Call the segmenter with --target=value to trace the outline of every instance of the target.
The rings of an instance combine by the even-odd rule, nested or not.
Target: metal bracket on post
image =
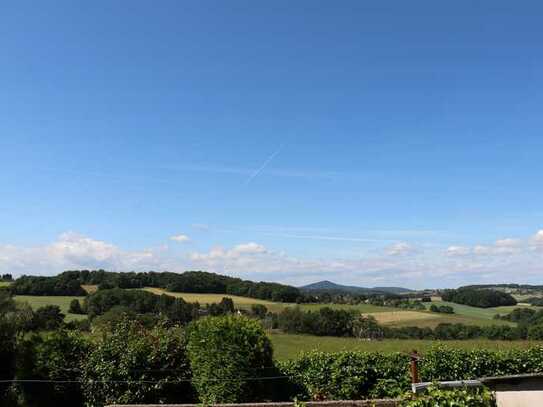
[[[419,377],[418,366],[418,362],[420,358],[419,354],[416,350],[412,350],[414,351],[410,354],[410,362],[411,378],[412,384],[415,384],[420,382]]]

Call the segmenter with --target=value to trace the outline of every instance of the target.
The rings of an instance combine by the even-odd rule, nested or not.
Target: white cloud
[[[239,244],[229,250],[219,247],[212,248],[208,253],[192,253],[190,256],[191,259],[197,261],[213,261],[221,259],[237,259],[246,256],[262,254],[267,253],[267,249],[262,245],[252,242]]]
[[[497,240],[494,245],[501,248],[510,248],[519,247],[521,244],[521,240],[519,239],[506,238],[506,239]]]
[[[542,259],[536,248],[543,249],[543,230],[535,235],[522,240],[509,238],[497,240],[492,244],[468,246],[452,245],[446,248],[431,245],[420,251],[410,242],[400,242],[388,247],[379,246],[362,252],[321,258],[318,253],[311,256],[294,256],[282,250],[275,250],[255,241],[250,241],[227,247],[220,246],[187,254],[171,250],[166,246],[137,250],[126,250],[113,243],[70,232],[61,235],[51,243],[33,247],[10,245],[0,245],[0,273],[51,275],[69,269],[87,269],[102,268],[114,271],[147,271],[151,270],[180,272],[191,269],[200,269],[254,280],[275,281],[293,284],[299,284],[326,279],[348,284],[363,285],[380,285],[389,284],[413,287],[442,287],[481,282],[495,281],[536,282],[540,279]]]
[[[411,245],[405,242],[398,242],[388,247],[386,252],[388,255],[395,256],[405,255],[410,254],[415,252],[415,248]]]
[[[240,244],[234,247],[233,251],[237,253],[242,253],[253,254],[264,253],[268,250],[262,245],[252,242],[244,244]]]
[[[470,248],[463,246],[449,246],[446,251],[447,256],[464,256],[469,255],[471,251]]]
[[[17,274],[28,274],[43,275],[57,273],[67,269],[84,269],[101,268],[121,271],[158,269],[163,262],[157,257],[161,250],[125,251],[113,244],[91,238],[72,232],[67,232],[60,235],[56,241],[46,245],[34,247],[22,247],[10,245],[0,246],[0,271]]]
[[[171,236],[170,239],[174,241],[183,243],[184,242],[189,242],[190,240],[190,238],[186,235],[182,234],[178,234],[178,235]]]

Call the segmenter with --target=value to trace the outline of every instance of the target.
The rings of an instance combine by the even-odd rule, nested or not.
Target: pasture
[[[73,299],[78,299],[81,303],[85,297],[65,296],[33,296],[19,295],[14,297],[16,302],[26,302],[31,306],[33,310],[48,305],[55,305],[59,306],[62,312],[66,315],[65,320],[68,322],[74,320],[86,319],[86,315],[80,315],[68,313],[69,305]]]
[[[326,352],[353,351],[384,352],[411,352],[416,349],[419,353],[423,353],[429,349],[440,344],[455,348],[470,349],[480,349],[499,350],[515,348],[526,348],[538,345],[543,347],[543,341],[494,341],[482,339],[472,340],[441,341],[425,340],[410,340],[390,339],[379,341],[369,341],[352,338],[324,337],[305,335],[300,335],[273,333],[269,335],[273,345],[275,358],[279,360],[285,360],[297,358],[301,352],[305,352],[315,350]]]

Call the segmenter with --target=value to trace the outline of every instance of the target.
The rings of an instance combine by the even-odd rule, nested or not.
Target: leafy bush
[[[528,339],[535,340],[543,340],[543,323],[541,323],[536,325],[529,327],[528,332]]]
[[[254,380],[274,373],[274,367],[271,343],[258,321],[242,316],[229,315],[222,317],[208,317],[192,322],[187,329],[187,351],[193,375],[193,384],[197,391],[201,402],[208,404],[263,400],[268,392],[266,380]]]
[[[433,304],[430,307],[430,311],[433,312],[437,313],[454,314],[454,308],[450,306],[444,305],[440,305],[440,306]]]
[[[61,327],[63,323],[65,315],[61,311],[59,306],[53,305],[47,305],[37,309],[34,313],[32,321],[32,329],[37,331],[42,330],[50,331],[55,330]]]
[[[85,314],[84,310],[82,309],[80,301],[77,299],[73,299],[70,303],[69,309],[69,313],[76,314]]]
[[[193,392],[190,383],[190,371],[185,349],[183,332],[178,328],[165,328],[159,325],[150,330],[133,321],[125,321],[119,323],[94,346],[83,365],[83,389],[87,405],[97,407],[107,404],[140,403],[185,403],[193,401]]]
[[[398,353],[385,354],[377,353],[353,352],[325,353],[320,352],[303,353],[299,359],[282,363],[280,367],[282,372],[286,375],[298,386],[298,397],[303,399],[322,400],[361,399],[386,396],[394,397],[402,394],[409,385],[409,356]]]
[[[26,380],[46,380],[75,381],[71,383],[21,383],[21,387],[25,406],[52,407],[61,405],[72,406],[81,406],[83,402],[83,396],[80,384],[75,382],[81,380],[81,366],[90,347],[88,340],[79,333],[62,331],[57,331],[48,335],[34,335],[22,341],[18,361],[18,378]]]
[[[343,352],[333,353],[309,352],[301,355],[299,359],[281,363],[280,368],[282,373],[290,377],[296,387],[297,396],[301,399],[323,400],[358,399],[384,397],[397,397],[409,389],[410,380],[408,355],[397,353],[386,354],[359,352]],[[443,347],[437,347],[427,352],[418,364],[422,381],[460,380],[473,379],[484,377],[526,373],[543,373],[543,347],[520,350],[498,351],[479,350],[460,350]]]
[[[492,376],[496,376],[529,373],[543,373],[543,347],[538,347],[522,350],[493,351],[481,349],[467,350],[442,347],[436,347],[425,354],[420,366],[421,377],[424,381],[445,380],[461,380]]]
[[[441,390],[436,386],[431,386],[426,393],[420,395],[406,394],[400,404],[403,407],[489,407],[494,407],[496,404],[493,394],[486,388],[445,389]]]
[[[251,313],[255,316],[259,318],[263,318],[267,315],[268,311],[267,307],[262,304],[255,304],[251,305]]]
[[[232,299],[227,297],[223,297],[219,303],[215,303],[207,304],[207,309],[210,315],[215,316],[224,315],[235,312],[234,305]]]
[[[17,328],[13,316],[13,314],[16,309],[15,303],[7,290],[0,290],[0,380],[12,380],[15,375],[16,347],[16,338]],[[9,393],[10,383],[0,383],[0,406],[9,405],[10,401],[10,395]]]

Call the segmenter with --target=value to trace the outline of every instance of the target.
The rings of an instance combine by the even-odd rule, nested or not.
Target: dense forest
[[[507,293],[490,289],[481,289],[462,287],[461,288],[444,290],[441,294],[442,300],[482,308],[515,305],[518,304],[514,297]]]
[[[211,293],[236,295],[280,302],[293,302],[300,301],[305,298],[296,287],[268,282],[254,282],[237,278],[201,271],[188,271],[184,273],[158,272],[108,272],[104,270],[74,270],[65,272],[53,277],[23,276],[15,280],[10,287],[14,294],[21,295],[72,295],[81,296],[87,294],[80,285],[96,285],[100,288],[134,288],[153,287],[162,288],[172,292]]]

